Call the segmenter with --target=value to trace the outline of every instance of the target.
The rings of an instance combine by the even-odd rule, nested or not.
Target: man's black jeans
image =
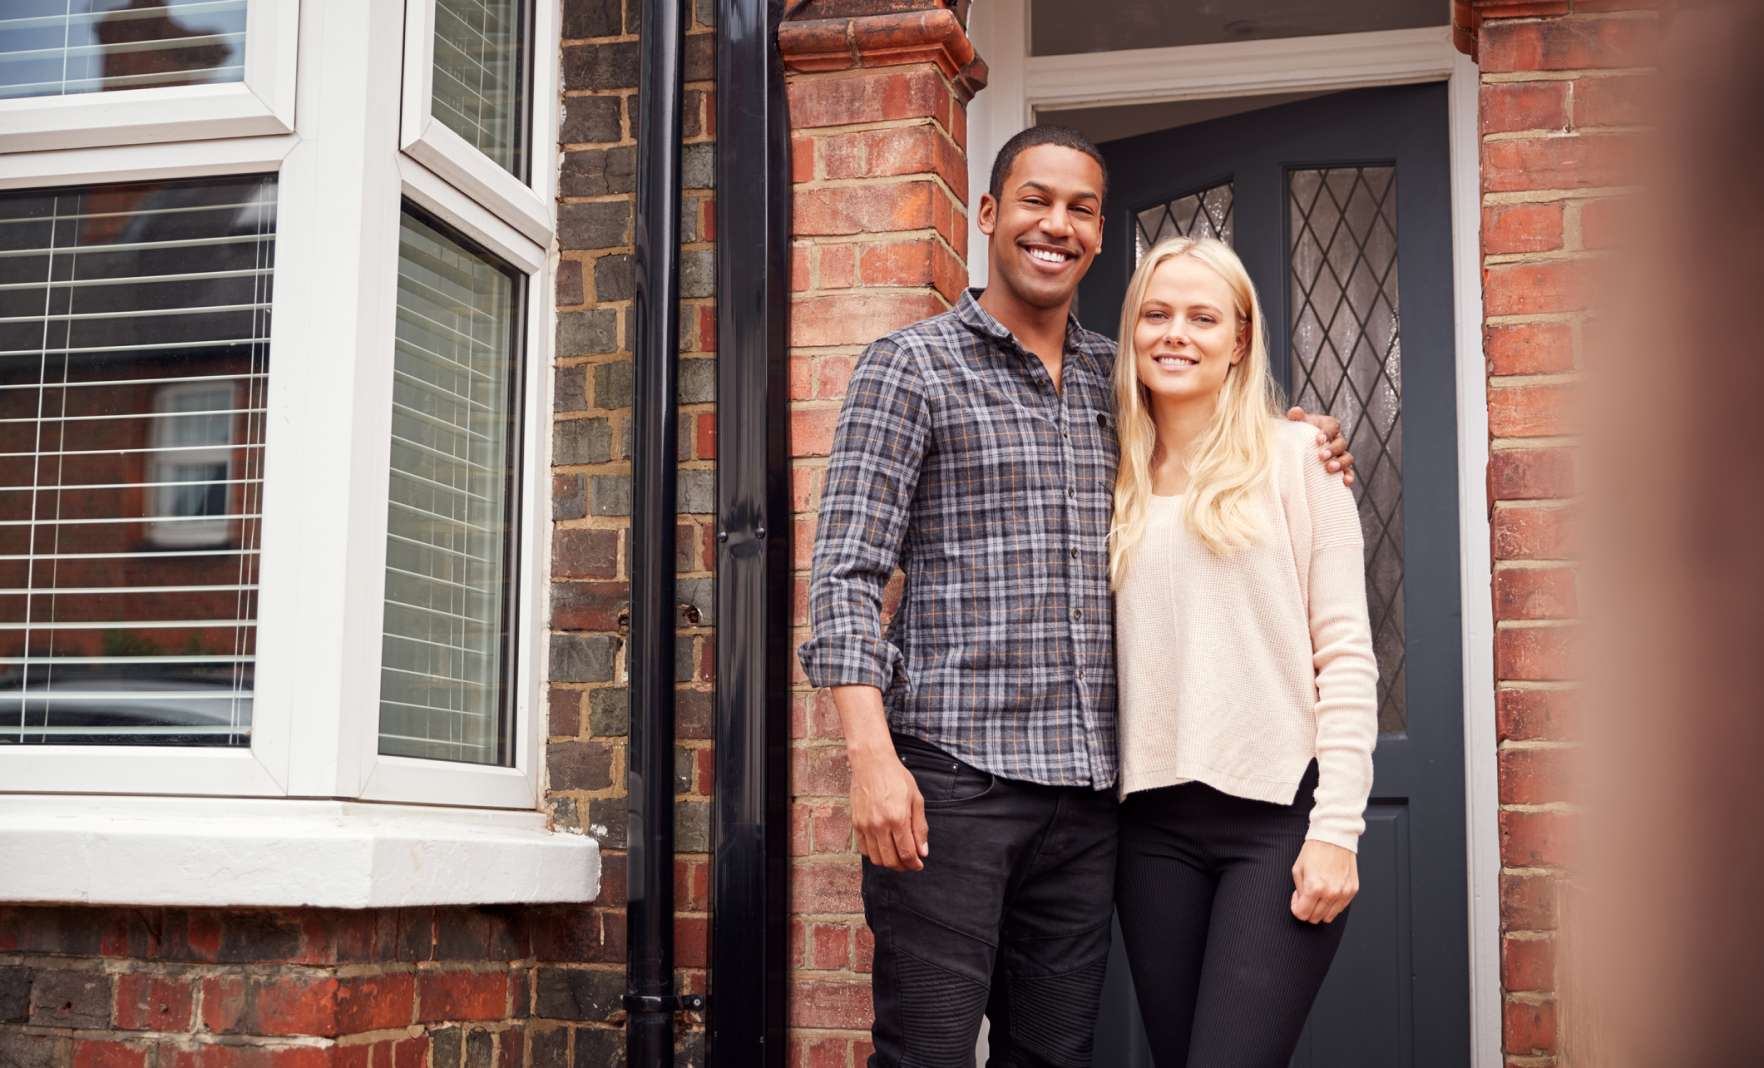
[[[1117,805],[1113,792],[1010,781],[972,768],[924,742],[897,735],[894,743],[925,799],[930,848],[922,872],[895,872],[864,862],[864,912],[875,937],[873,1068],[936,1068],[972,1065],[982,1013],[990,1019],[990,1066],[1085,1066],[1091,1063],[1092,1035],[1108,957],[1116,865]]]

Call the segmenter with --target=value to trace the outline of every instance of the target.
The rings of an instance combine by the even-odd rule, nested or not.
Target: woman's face
[[[1138,379],[1156,402],[1160,399],[1185,401],[1215,396],[1222,390],[1228,369],[1244,355],[1243,337],[1230,286],[1216,271],[1194,257],[1185,255],[1166,260],[1154,270],[1137,312],[1133,338]]]

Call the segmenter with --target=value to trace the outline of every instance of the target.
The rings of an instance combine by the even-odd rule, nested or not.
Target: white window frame
[[[403,73],[387,56],[410,38],[403,5],[355,0],[299,0],[302,74],[288,129],[218,137],[199,106],[160,123],[176,140],[149,141],[122,127],[117,144],[59,146],[26,154],[0,147],[0,190],[277,172],[277,230],[265,428],[256,672],[250,747],[234,749],[27,745],[0,747],[0,858],[64,835],[65,848],[28,885],[0,879],[0,898],[158,903],[360,906],[365,903],[591,900],[598,887],[598,847],[591,838],[550,832],[540,810],[548,633],[550,424],[559,0],[536,0],[532,124],[535,211],[510,212],[506,199],[457,179],[488,159],[469,146],[437,140],[412,153],[401,144]],[[511,594],[510,707],[516,719],[511,767],[380,756],[378,740],[399,228],[405,202],[417,205],[525,276],[523,311],[517,588]],[[314,862],[336,877],[276,889],[227,881],[201,827],[209,820],[238,856],[281,834],[312,844]],[[127,811],[174,821],[147,855],[164,858],[149,875],[104,888],[89,885],[119,831],[92,815],[97,794],[127,795]],[[398,854],[444,865],[443,878],[394,876],[386,850],[361,844],[411,838],[384,828],[421,819],[421,838],[459,846]],[[538,880],[484,879],[467,869],[507,866],[524,854],[553,874]],[[253,0],[252,13],[292,13],[293,0]],[[364,889],[359,864],[376,867]],[[274,822],[239,816],[275,812]]]
[[[60,96],[27,97],[0,101],[0,153],[5,153],[287,133],[293,130],[300,0],[248,0],[244,76],[240,82],[142,88]]]
[[[500,166],[433,115],[434,36],[437,0],[407,0],[400,147],[408,155],[491,210],[534,242],[548,241],[552,228],[555,168],[546,164],[545,142],[530,139],[528,147],[530,182],[525,182]],[[558,56],[548,56],[535,47],[528,97],[529,107],[538,112],[537,102],[556,99]],[[533,0],[533,41],[557,41],[558,15],[555,4],[545,0]]]

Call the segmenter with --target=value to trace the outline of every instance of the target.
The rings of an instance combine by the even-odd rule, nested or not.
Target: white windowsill
[[[315,800],[4,795],[0,803],[0,901],[118,905],[375,907],[593,901],[600,889],[600,855],[597,841],[581,835],[548,831],[541,813],[387,805]]]

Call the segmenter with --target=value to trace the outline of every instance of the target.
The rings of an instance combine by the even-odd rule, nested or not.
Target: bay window
[[[0,867],[26,855],[39,861],[0,895],[55,899],[244,904],[561,900],[592,893],[593,843],[548,833],[538,810],[545,654],[546,465],[554,152],[557,43],[556,0],[163,0],[15,0],[0,11]],[[220,840],[249,855],[269,829],[326,857],[337,889],[251,887],[197,862]],[[169,859],[136,889],[98,870],[116,850]],[[391,842],[440,868],[413,872],[362,860]]]

